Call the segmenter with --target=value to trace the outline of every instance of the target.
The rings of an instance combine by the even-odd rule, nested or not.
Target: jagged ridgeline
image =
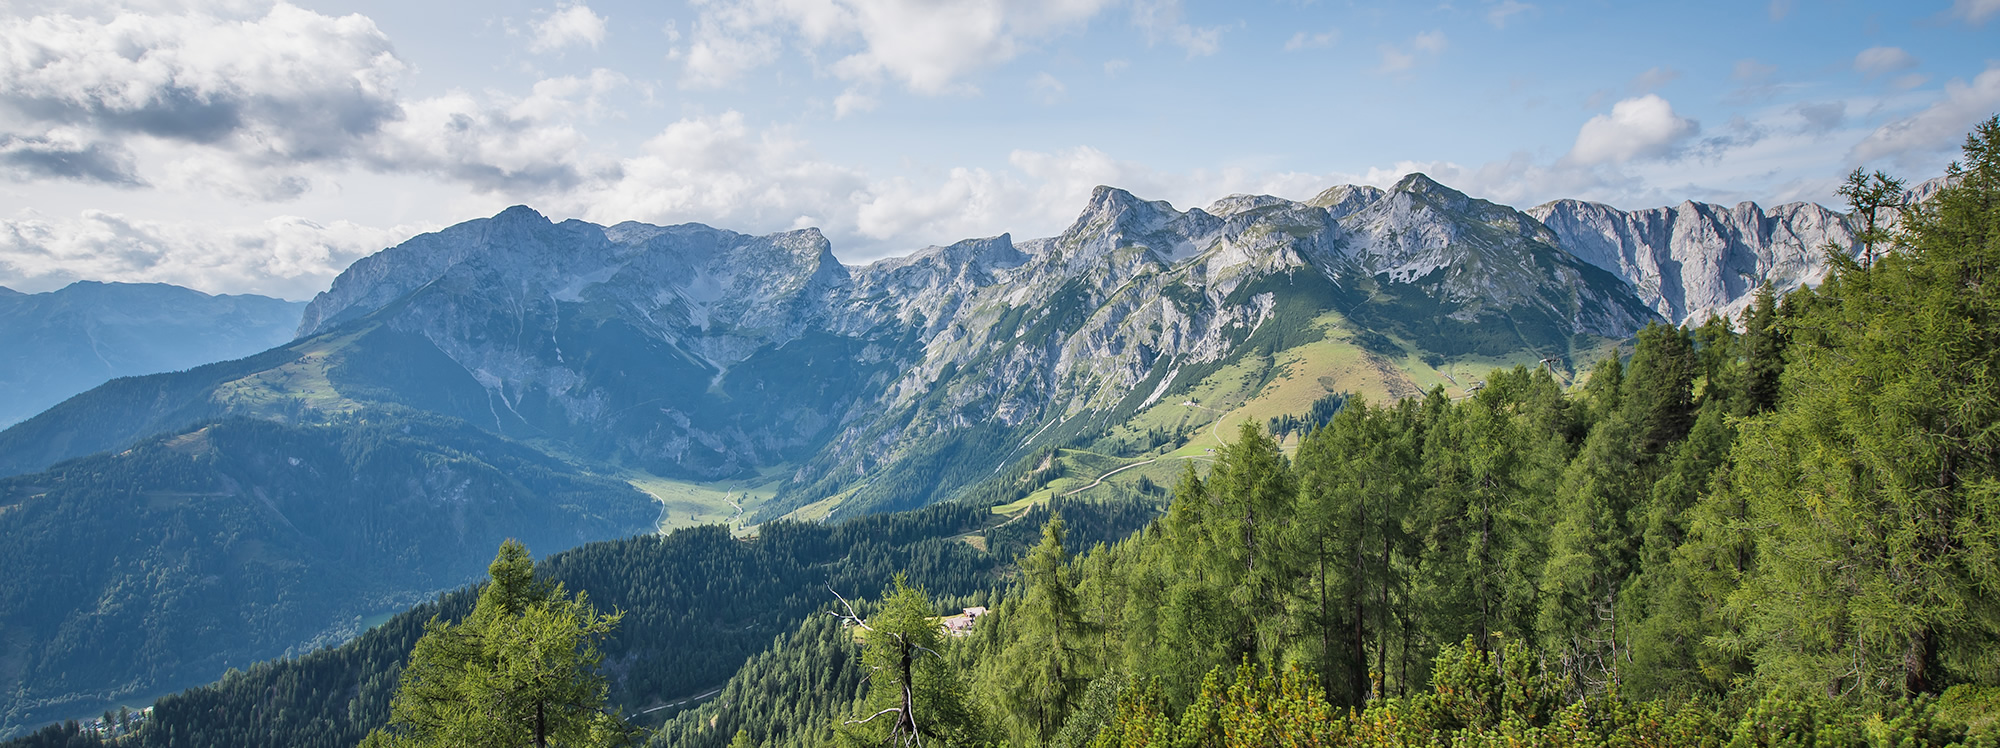
[[[1007,235],[936,248],[863,267],[842,266],[813,229],[755,238],[695,225],[552,223],[524,207],[426,235],[356,263],[307,308],[297,342],[252,359],[106,385],[0,434],[0,472],[21,473],[226,414],[314,424],[387,403],[432,412],[571,456],[665,478],[701,481],[762,476],[775,498],[751,510],[759,520],[802,509],[843,517],[945,499],[1042,445],[1128,445],[1144,429],[1171,426],[1178,440],[1225,414],[1263,421],[1340,390],[1383,397],[1414,394],[1500,364],[1585,359],[1657,316],[1621,278],[1558,249],[1559,238],[1525,213],[1463,196],[1417,174],[1389,191],[1342,187],[1310,203],[1242,197],[1184,212],[1105,187],[1062,235],[1017,244]]]

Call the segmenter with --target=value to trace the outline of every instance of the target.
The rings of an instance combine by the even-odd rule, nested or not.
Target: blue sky
[[[422,232],[525,203],[556,219],[704,223],[753,234],[816,225],[853,264],[978,235],[1052,235],[1076,215],[1093,185],[1109,184],[1186,208],[1244,191],[1303,199],[1338,183],[1388,184],[1415,170],[1475,195],[1520,207],[1569,196],[1635,209],[1692,201],[1831,202],[1832,186],[1855,165],[1920,180],[1940,173],[1972,124],[2000,111],[2000,0],[1697,2],[1655,3],[1455,0],[1439,4],[1277,0],[711,0],[638,3],[502,0],[484,3],[16,0],[0,11],[0,286],[39,292],[79,279],[171,282],[206,290],[309,298],[352,260]]]

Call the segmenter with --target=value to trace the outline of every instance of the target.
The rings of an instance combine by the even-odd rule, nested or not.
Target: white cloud
[[[1443,32],[1438,30],[1418,34],[1405,46],[1383,44],[1378,47],[1381,57],[1381,63],[1377,71],[1385,73],[1393,73],[1406,71],[1414,67],[1419,60],[1420,55],[1434,56],[1443,52],[1448,46],[1448,41]]]
[[[2000,14],[2000,0],[1954,0],[1951,12],[1953,16],[1963,19],[1975,25],[1981,25],[1996,14]]]
[[[373,22],[356,14],[335,19],[280,2],[259,18],[235,18],[202,12],[164,16],[124,11],[105,20],[58,15],[0,19],[0,106],[34,128],[74,127],[104,141],[138,135],[235,150],[247,157],[294,161],[338,158],[399,115],[394,87],[406,68]]]
[[[0,175],[15,179],[66,179],[211,193],[233,200],[284,201],[300,198],[328,176],[323,167],[436,175],[484,191],[573,185],[616,163],[588,155],[585,140],[572,122],[613,116],[611,97],[634,87],[630,79],[607,69],[538,81],[525,97],[455,92],[420,100],[401,99],[396,88],[406,69],[373,21],[358,15],[334,18],[280,3],[256,13],[231,16],[203,8],[147,14],[122,9],[96,18],[55,15],[0,19],[0,116],[29,132],[0,132]],[[556,20],[589,9],[571,4],[549,18],[550,27],[570,28]]]
[[[574,45],[588,45],[595,49],[603,40],[606,33],[606,18],[595,13],[585,4],[579,2],[563,4],[540,20],[533,23],[533,36],[529,46],[530,51],[538,53],[555,52]]]
[[[0,284],[22,290],[48,290],[78,280],[174,283],[212,293],[258,293],[301,300],[324,288],[351,262],[434,226],[367,227],[347,222],[321,224],[290,216],[276,217],[255,225],[231,228],[184,222],[143,221],[104,211],[85,211],[71,219],[53,219],[29,212],[0,221]]]
[[[1871,77],[1911,69],[1919,64],[1918,59],[1899,47],[1876,46],[1865,50],[1857,54],[1853,62],[1854,69]]]
[[[1677,115],[1666,100],[1652,94],[1616,102],[1610,114],[1594,116],[1582,126],[1566,160],[1582,165],[1625,162],[1637,159],[1665,156],[1700,130],[1695,121]]]
[[[1536,5],[1519,2],[1515,0],[1504,0],[1490,8],[1486,15],[1487,21],[1496,28],[1503,30],[1514,16],[1537,9]]]
[[[1340,33],[1338,29],[1330,29],[1324,32],[1312,33],[1300,31],[1290,38],[1283,47],[1285,51],[1296,51],[1311,48],[1328,48],[1340,39]]]
[[[508,111],[517,118],[548,121],[562,118],[569,114],[579,114],[585,119],[595,120],[612,114],[614,110],[608,101],[610,95],[632,86],[633,82],[624,74],[605,68],[594,68],[587,77],[564,76],[537,81],[532,87],[530,95],[511,105]]]
[[[1849,160],[1855,163],[1866,163],[1884,159],[1891,159],[1910,167],[1932,166],[1925,158],[1950,151],[1958,146],[1972,126],[2000,109],[2000,66],[1991,66],[1968,83],[1954,79],[1946,84],[1943,98],[1916,114],[1885,124],[1868,135],[1850,151]]]
[[[820,216],[829,232],[852,232],[853,217],[839,213],[865,191],[867,181],[863,173],[816,159],[805,145],[778,129],[755,132],[740,113],[731,111],[718,116],[692,117],[673,122],[645,143],[640,154],[620,160],[615,169],[604,170],[584,185],[549,195],[547,200],[559,214],[565,212],[607,222],[635,220],[675,223],[698,221],[745,231],[770,231],[791,227],[801,215]]]
[[[778,40],[770,34],[752,30],[724,30],[708,20],[696,23],[693,42],[684,49],[676,48],[667,56],[682,63],[681,85],[691,88],[719,88],[731,84],[748,71],[767,63],[781,49]]]
[[[405,117],[384,126],[382,136],[364,157],[366,165],[379,171],[429,173],[485,191],[562,188],[579,184],[594,170],[612,167],[608,164],[593,164],[584,149],[585,137],[570,124],[537,119],[530,112],[549,106],[532,98],[517,103],[488,101],[460,91],[412,102],[404,106]]]

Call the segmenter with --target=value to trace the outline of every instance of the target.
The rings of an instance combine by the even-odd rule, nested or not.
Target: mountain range
[[[19,583],[16,602],[58,584],[77,605],[7,620],[0,703],[13,727],[89,709],[106,698],[207,681],[219,665],[280,654],[385,605],[475,578],[482,555],[420,554],[364,574],[365,587],[296,583],[406,545],[465,549],[505,536],[536,537],[543,550],[693,523],[841,519],[977,494],[1009,513],[1058,495],[1162,484],[1221,444],[1223,429],[1304,412],[1327,398],[1393,399],[1439,388],[1462,395],[1495,367],[1547,366],[1566,382],[1651,322],[1694,323],[1738,309],[1761,282],[1787,287],[1823,276],[1827,243],[1854,253],[1851,218],[1813,205],[1683,206],[1627,213],[1592,203],[1557,201],[1525,211],[1476,199],[1415,173],[1387,189],[1342,185],[1303,202],[1237,195],[1187,211],[1101,186],[1072,225],[1052,238],[975,238],[861,266],[842,265],[817,229],[751,236],[695,224],[553,222],[525,206],[421,236],[357,262],[300,311],[295,338],[250,357],[106,383],[0,432],[0,532],[56,558],[70,537],[115,563]],[[266,625],[257,639],[172,635],[182,645],[131,668],[107,644],[213,595],[217,584],[238,589],[229,609]],[[170,527],[180,575],[142,577],[165,540],[142,529]],[[135,516],[132,532],[107,536],[70,528],[105,512]],[[994,480],[1025,467],[1070,474],[1014,493]],[[112,597],[132,607],[108,612],[81,602]],[[71,660],[35,657],[50,646]]]
[[[113,378],[179,370],[210,362],[240,358],[288,341],[304,304],[256,295],[211,295],[167,284],[136,284],[81,281],[54,291],[26,295],[0,286],[0,368],[0,427],[11,425]]]

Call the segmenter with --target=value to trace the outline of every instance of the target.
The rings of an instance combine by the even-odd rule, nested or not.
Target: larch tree
[[[2000,117],[1976,127],[1948,175],[1952,183],[1910,213],[1891,250],[1865,266],[1833,253],[1834,269],[1812,305],[1793,323],[1779,409],[1747,423],[1736,447],[1739,482],[1754,520],[1762,527],[1756,573],[1732,601],[1749,618],[1759,676],[1835,695],[1865,699],[1937,692],[1953,682],[2000,683],[2000,664],[1991,657],[1990,644],[2000,636],[2000,445],[2000,207]]]
[[[389,725],[371,732],[361,744],[371,747],[489,746],[493,747],[606,746],[628,743],[632,732],[621,718],[605,710],[607,683],[597,669],[602,659],[597,645],[614,631],[623,615],[598,613],[582,592],[571,598],[561,585],[534,580],[532,558],[524,545],[511,539],[503,543],[489,569],[490,578],[470,615],[456,624],[433,617],[414,648],[392,701]]]

